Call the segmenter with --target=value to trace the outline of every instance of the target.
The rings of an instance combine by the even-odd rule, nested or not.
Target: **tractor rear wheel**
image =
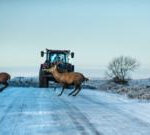
[[[40,69],[39,78],[39,87],[42,88],[48,88],[48,78],[44,76],[44,72],[41,70]]]

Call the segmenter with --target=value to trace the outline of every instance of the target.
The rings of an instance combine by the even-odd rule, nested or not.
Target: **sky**
[[[16,73],[25,72],[29,74],[31,70],[37,73],[40,65],[45,60],[40,57],[40,51],[46,48],[55,49],[68,49],[75,52],[75,58],[71,61],[75,66],[77,70],[85,72],[87,75],[94,76],[94,75],[101,76],[108,64],[113,58],[121,55],[134,57],[141,63],[139,77],[150,76],[150,52],[149,54],[150,46],[150,1],[148,0],[0,0],[0,70],[7,70],[11,72],[15,71]]]

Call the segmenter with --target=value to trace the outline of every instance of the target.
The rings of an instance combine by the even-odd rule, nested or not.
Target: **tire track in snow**
[[[14,99],[12,100],[11,101],[7,108],[6,109],[4,114],[6,115],[3,115],[1,119],[0,120],[0,124],[3,122],[9,113],[14,107],[14,103],[15,104],[19,102],[19,99],[12,98]],[[17,93],[20,93],[20,91],[16,91],[18,92],[15,92],[11,94],[10,95],[11,92],[8,93],[8,96],[13,96],[14,94],[14,96],[19,94]],[[6,102],[8,102],[7,100]]]
[[[25,90],[27,91],[23,92],[24,96],[22,97],[21,95],[19,101],[19,105],[15,110],[17,113],[18,114],[14,122],[14,124],[13,128],[12,133],[11,135],[15,135],[20,134],[18,135],[22,134],[21,135],[27,134],[31,134],[32,135],[32,131],[29,132],[28,130],[25,130],[27,125],[26,126],[26,122],[25,124],[23,120],[24,118],[24,111],[25,113],[27,109],[31,114],[30,108],[29,110],[30,106],[30,102],[26,102],[28,101],[28,97],[30,101],[30,98],[34,98],[34,102],[38,102],[39,103],[37,100],[40,96],[44,96],[42,95],[41,94],[40,92],[40,95],[38,95],[38,97],[37,96],[37,91],[29,91]],[[29,94],[33,93],[32,94],[32,95]],[[43,90],[42,92],[43,94]],[[39,111],[41,111],[40,109]],[[22,129],[20,129],[21,127]],[[18,103],[17,104],[18,106]],[[23,128],[22,127],[23,125]]]
[[[64,109],[67,114],[70,118],[73,123],[77,129],[77,132],[78,130],[81,134],[82,135],[89,135],[88,131],[87,130],[75,116],[75,111],[73,110],[72,109],[68,104],[68,102],[67,104],[64,100],[60,99],[56,101],[58,101],[58,103],[56,104],[54,101],[55,106],[58,104],[60,104],[62,106],[66,105],[67,106],[67,110],[65,109]],[[57,114],[53,114],[53,120],[63,124],[59,116],[58,117],[58,112]],[[63,105],[62,103],[63,101]]]
[[[73,123],[76,127],[78,131],[80,131],[82,135],[89,135],[89,134],[86,129],[83,125],[84,124],[80,124],[82,123],[78,120],[80,119],[76,119],[78,118],[74,116],[77,116],[75,111],[68,105],[69,104],[64,101],[63,102],[67,107],[69,110],[70,111],[66,111],[66,112],[71,119]]]
[[[13,110],[11,109],[15,107],[13,105],[17,103],[19,101],[17,100],[15,98],[7,108],[5,111],[5,116],[4,114],[0,120],[0,125],[1,125],[3,121],[4,121],[8,114],[9,114],[10,110]]]
[[[86,130],[84,126],[76,119],[77,118],[73,116],[75,115],[71,112],[67,111],[68,116],[70,117],[73,123],[76,127],[78,131],[80,131],[82,135],[89,135],[89,134]]]
[[[16,135],[16,132],[19,133],[17,132],[21,130],[18,130],[19,128],[17,129],[18,124],[20,127],[20,124],[23,124],[18,122],[21,120],[21,116],[24,114],[22,113],[25,109],[26,107],[27,109],[27,106],[24,101],[24,100],[26,97],[27,94],[28,96],[28,91],[24,92],[24,96],[22,97],[23,96],[19,96],[23,93],[21,92],[23,91],[19,90],[14,94],[10,96],[13,97],[13,101],[12,99],[9,105],[5,111],[3,118],[0,120],[0,124],[4,123],[3,124],[5,125],[6,123],[6,126],[8,121],[10,123],[12,120],[11,126],[12,124],[10,131],[11,129],[11,135]],[[21,129],[22,134],[24,134],[23,130],[22,131]],[[4,133],[6,132],[4,129]],[[14,115],[16,116],[13,116]]]
[[[16,132],[15,134],[17,127],[17,126],[19,123],[19,121],[21,117],[23,114],[22,113],[26,107],[26,104],[22,103],[24,102],[24,99],[23,99],[20,107],[19,108],[18,114],[19,112],[19,114],[15,122],[13,123],[15,123],[14,128],[12,134],[12,135],[16,135]]]
[[[81,135],[89,135],[89,133],[87,132],[85,127],[72,115],[71,116],[70,109],[70,108],[66,108],[68,109],[67,110],[69,109],[69,111],[68,111],[67,112],[65,108],[64,110],[67,114],[67,116],[69,116],[71,120],[77,129],[77,131],[80,131]],[[66,127],[64,126],[64,122],[60,116],[62,115],[62,112],[58,111],[57,112],[57,114],[56,111],[55,112],[55,113],[52,114],[52,118],[55,123],[59,123],[61,126],[61,130],[64,130],[64,131],[60,131],[63,132],[65,132],[65,130]],[[56,110],[58,109],[58,105],[64,106],[64,104],[62,104],[62,101],[56,99],[56,100],[57,101],[53,102],[54,106],[54,111],[55,109]]]
[[[83,129],[81,130],[86,131],[87,128],[91,130],[90,131],[96,135],[104,135],[100,132],[99,132],[89,120],[80,110],[81,109],[79,109],[75,106],[71,104],[71,105],[67,102],[63,100],[61,100],[69,109],[70,111],[67,112],[70,117],[73,121],[73,122],[77,127],[79,129]],[[89,133],[88,134],[85,132],[83,132],[83,135],[88,135]],[[76,117],[74,116],[78,116],[78,118]],[[85,127],[86,125],[86,129]]]

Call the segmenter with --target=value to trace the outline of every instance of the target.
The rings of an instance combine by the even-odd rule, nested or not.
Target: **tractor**
[[[45,54],[46,58],[45,56],[46,60],[45,61],[42,65],[41,63],[39,74],[39,87],[42,88],[47,88],[49,85],[49,81],[52,81],[57,82],[51,73],[50,73],[43,71],[43,69],[47,69],[53,67],[51,66],[57,65],[59,73],[60,72],[73,72],[74,70],[74,64],[73,66],[70,62],[69,64],[69,57],[74,58],[74,52],[72,52],[69,50],[56,50],[46,49],[46,51],[41,51],[41,57],[44,57]]]

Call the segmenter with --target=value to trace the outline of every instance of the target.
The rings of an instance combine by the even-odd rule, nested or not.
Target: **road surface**
[[[134,100],[130,100],[122,96],[91,90],[84,89],[77,97],[68,97],[68,89],[60,98],[56,95],[61,91],[59,89],[55,91],[52,89],[26,88],[13,88],[9,87],[0,94],[0,135],[150,135],[150,103],[146,102],[141,102]]]

